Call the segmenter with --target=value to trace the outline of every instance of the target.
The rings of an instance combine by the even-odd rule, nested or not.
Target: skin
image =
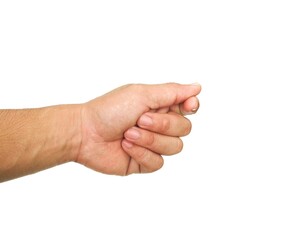
[[[0,110],[0,181],[5,181],[33,173],[71,161],[77,162],[99,172],[124,176],[133,173],[147,173],[155,171],[161,168],[163,164],[163,159],[161,155],[171,155],[181,152],[183,145],[180,137],[190,134],[191,128],[191,122],[182,115],[195,113],[199,107],[199,102],[196,96],[200,93],[201,89],[199,84],[184,85],[169,83],[170,84],[151,85],[135,84],[123,86],[95,99],[83,104],[54,106],[36,109],[14,110]]]

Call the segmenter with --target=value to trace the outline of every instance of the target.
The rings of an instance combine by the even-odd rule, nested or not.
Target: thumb
[[[195,96],[199,94],[201,90],[201,85],[197,83],[191,84],[165,83],[167,84],[148,85],[144,85],[144,87],[146,94],[146,98],[147,106],[152,109],[158,109],[163,107],[167,107],[184,102],[184,101],[193,96]]]

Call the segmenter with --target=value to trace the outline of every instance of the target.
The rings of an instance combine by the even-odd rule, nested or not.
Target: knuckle
[[[176,153],[180,153],[183,149],[183,141],[180,139],[179,138],[176,144]]]
[[[157,161],[155,161],[155,163],[151,170],[153,171],[151,172],[154,172],[162,168],[164,164],[164,161],[162,156],[160,155],[159,154]]]
[[[188,133],[189,135],[192,129],[192,124],[190,120],[187,120],[187,121],[184,131],[184,136],[188,135]]]
[[[156,171],[162,168],[164,164],[164,160],[162,156],[160,156],[160,158],[156,167],[155,170]]]
[[[137,152],[135,153],[136,155],[136,159],[137,159],[141,162],[142,162],[146,161],[147,155],[147,151],[149,151],[145,148],[139,148]]]
[[[122,88],[127,90],[131,92],[133,92],[138,91],[136,90],[140,88],[140,84],[134,84],[130,83],[130,84],[123,85]]]
[[[127,84],[127,87],[131,89],[132,90],[139,91],[137,90],[142,90],[143,88],[143,84]]]
[[[147,85],[143,84],[128,84],[126,85],[125,85],[127,90],[130,94],[134,94],[139,97],[142,96],[148,96],[149,94],[148,90],[145,86]]]
[[[155,157],[148,159],[146,163],[141,165],[141,172],[144,173],[151,173],[156,171],[162,168],[164,164],[164,161],[162,156],[160,155],[158,155],[157,158]]]
[[[145,139],[146,139],[146,144],[147,146],[151,146],[154,145],[155,141],[155,134],[151,132],[147,133],[147,135]]]
[[[126,84],[122,86],[121,85],[120,89],[127,89],[132,88],[134,84]]]
[[[162,123],[160,128],[161,132],[165,133],[168,132],[171,126],[170,127],[171,124],[169,120],[170,119],[164,118],[163,117]]]
[[[133,87],[137,84],[130,83],[125,85],[122,87],[129,88]]]

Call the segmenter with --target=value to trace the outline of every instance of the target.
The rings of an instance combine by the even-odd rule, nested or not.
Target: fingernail
[[[195,86],[200,86],[200,83],[196,82],[191,84]]]
[[[122,143],[124,147],[128,148],[132,148],[133,144],[131,142],[124,140]]]
[[[186,112],[182,111],[182,115],[184,116],[188,115],[192,115],[194,113],[193,109],[191,112]]]
[[[141,125],[145,126],[149,126],[153,124],[152,118],[146,115],[142,115],[140,118],[138,123]]]
[[[192,101],[193,99],[192,105],[193,103],[192,109],[192,113],[194,113],[198,110],[199,102],[197,98],[193,98]]]
[[[134,129],[130,129],[125,133],[125,137],[129,139],[136,140],[140,138],[140,134],[138,130]]]

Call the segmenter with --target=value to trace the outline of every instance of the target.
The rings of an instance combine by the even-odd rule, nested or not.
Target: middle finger
[[[137,127],[133,127],[126,131],[124,135],[125,139],[137,145],[150,150],[156,153],[163,155],[171,155],[179,153],[182,149],[183,147],[183,143],[181,139],[177,137],[166,136],[139,128]]]
[[[188,135],[190,133],[191,129],[191,122],[186,118],[176,113],[171,112],[169,113],[157,113],[147,112],[141,116],[137,122],[137,124],[140,128],[144,129],[164,135],[177,137],[184,136]]]

